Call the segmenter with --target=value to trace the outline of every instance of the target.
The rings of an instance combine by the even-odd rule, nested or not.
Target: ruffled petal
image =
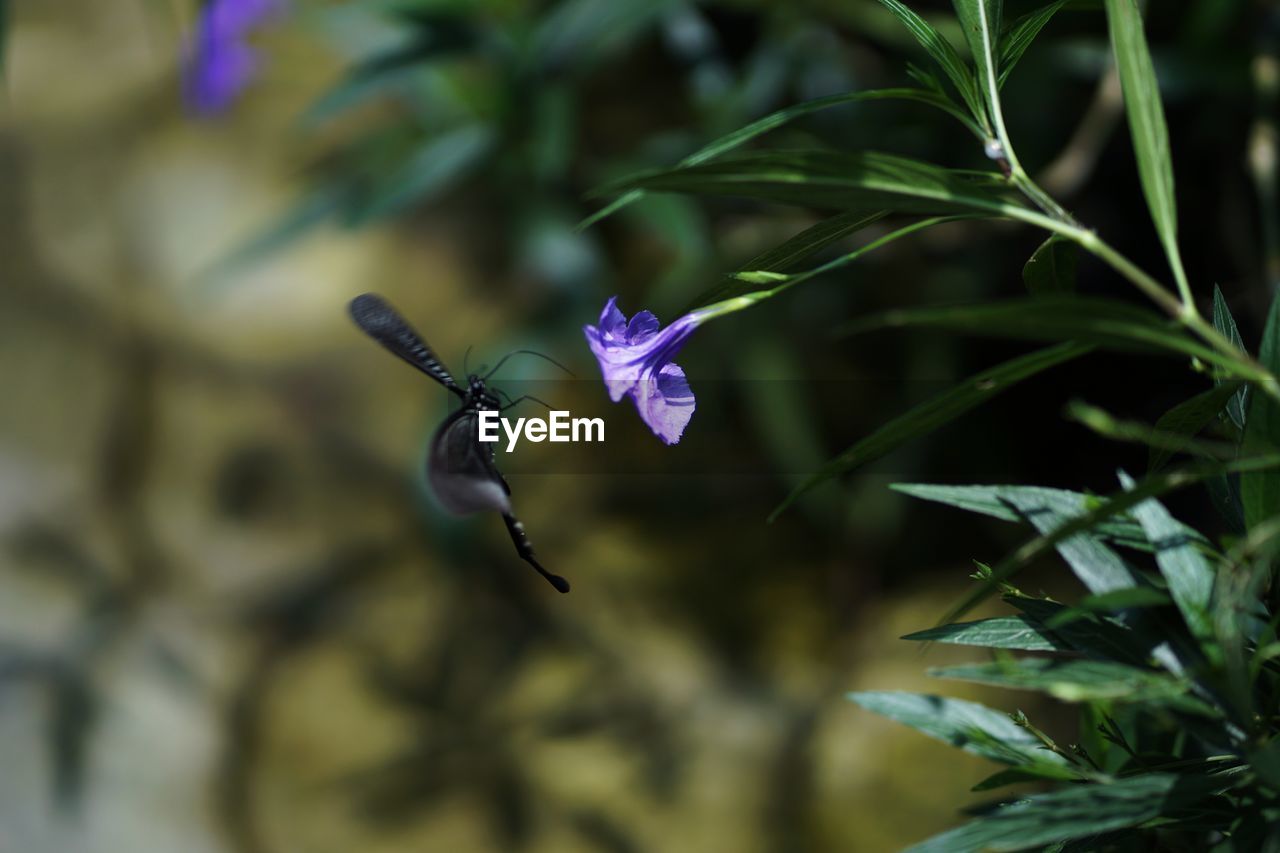
[[[601,313],[597,329],[608,340],[622,344],[626,343],[626,330],[627,322],[625,317],[616,305],[617,297],[615,296],[608,300]]]
[[[642,345],[655,335],[658,331],[660,324],[655,315],[651,311],[643,310],[633,316],[627,328],[627,343],[632,346]]]
[[[679,441],[696,408],[696,402],[683,370],[673,363],[668,363],[654,376],[644,378],[637,382],[632,392],[640,417],[661,440],[670,445]]]

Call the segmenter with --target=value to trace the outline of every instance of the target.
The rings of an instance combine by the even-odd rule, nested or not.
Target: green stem
[[[1215,350],[1234,359],[1243,369],[1241,376],[1257,383],[1268,396],[1280,401],[1280,385],[1276,378],[1203,319],[1198,312],[1177,252],[1172,252],[1171,259],[1177,290],[1176,295],[1091,231],[1083,226],[1030,178],[1018,160],[1005,125],[998,90],[994,62],[989,62],[986,82],[992,122],[1000,154],[1007,165],[1010,182],[1043,212],[1044,216],[1028,211],[1016,218],[1038,225],[1072,240],[1119,272],[1158,306]]]

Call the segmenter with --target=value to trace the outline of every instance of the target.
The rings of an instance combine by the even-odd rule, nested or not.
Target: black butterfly
[[[503,408],[497,396],[486,387],[486,378],[472,373],[467,378],[467,389],[462,388],[426,343],[386,301],[373,293],[355,297],[349,305],[350,314],[357,325],[386,349],[438,382],[462,400],[462,407],[448,416],[434,434],[427,463],[427,479],[433,491],[447,510],[459,515],[491,510],[501,513],[519,556],[527,562],[560,592],[567,593],[571,587],[565,578],[549,572],[539,563],[522,525],[512,513],[509,486],[496,466],[492,446],[479,441],[479,412],[488,410],[499,411]]]

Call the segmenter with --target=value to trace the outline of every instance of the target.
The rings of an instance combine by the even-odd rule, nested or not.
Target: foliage
[[[336,50],[350,58],[348,68],[298,119],[300,134],[319,143],[306,168],[304,188],[292,207],[261,228],[218,267],[222,273],[259,260],[325,223],[352,230],[408,220],[444,203],[462,198],[481,209],[501,268],[515,269],[540,281],[572,289],[608,275],[601,235],[573,227],[587,211],[582,200],[587,188],[619,165],[599,152],[620,148],[631,164],[661,161],[700,134],[717,133],[776,105],[793,82],[825,61],[830,74],[830,57],[813,52],[804,24],[771,27],[747,57],[729,57],[711,18],[717,8],[674,0],[549,0],[545,2],[383,0],[310,9],[314,29],[330,34]],[[645,104],[627,104],[638,133],[610,147],[618,106],[609,100],[617,86],[608,76],[626,73],[631,54],[655,43],[669,68],[678,69],[680,91],[666,93],[658,110],[679,110],[684,127],[664,128],[670,117],[644,115]],[[710,251],[697,210],[691,204],[672,200],[632,211],[632,218],[673,248],[678,272],[698,271]]]
[[[1032,793],[1011,793],[977,810],[971,822],[920,844],[916,850],[1163,849],[1251,850],[1280,843],[1280,720],[1275,713],[1280,680],[1277,604],[1272,577],[1280,538],[1280,296],[1274,297],[1256,359],[1250,355],[1221,294],[1214,290],[1211,320],[1203,318],[1182,264],[1169,133],[1137,0],[1106,0],[1105,9],[1141,186],[1174,286],[1142,270],[1050,197],[1021,165],[1005,124],[1000,93],[1014,66],[1065,2],[1055,2],[1004,26],[1000,0],[953,0],[968,55],[899,0],[881,0],[929,56],[933,70],[911,69],[916,87],[835,96],[788,108],[723,137],[671,168],[641,172],[603,188],[616,198],[592,222],[651,192],[732,197],[809,208],[827,218],[758,258],[696,300],[722,316],[760,303],[808,279],[848,265],[877,247],[953,218],[1012,220],[1048,232],[1023,272],[1029,296],[1007,301],[898,310],[845,325],[845,333],[908,326],[1043,342],[1052,346],[994,367],[896,417],[837,456],[784,500],[775,517],[816,484],[866,464],[895,447],[954,420],[1008,386],[1097,347],[1176,358],[1212,378],[1213,387],[1176,405],[1152,427],[1123,421],[1078,402],[1069,415],[1105,437],[1149,445],[1151,471],[1139,481],[1120,471],[1120,488],[1108,498],[1039,487],[899,485],[901,492],[1032,527],[1036,535],[1015,553],[974,575],[980,586],[944,623],[906,638],[993,649],[991,661],[933,670],[936,677],[1038,692],[1081,707],[1079,743],[1060,743],[1027,720],[952,698],[879,692],[853,693],[853,702],[1006,767],[974,790],[1034,782]],[[958,169],[888,153],[823,149],[741,149],[756,138],[803,115],[851,101],[905,97],[936,108],[977,136],[993,170]],[[1219,542],[1178,522],[1159,499],[1171,490],[1205,484],[1237,535]],[[1065,562],[1086,592],[1075,604],[1023,592],[1010,583],[1017,570],[1051,549]],[[1074,280],[1078,250],[1099,258],[1153,305],[1075,293]],[[910,224],[804,272],[793,269],[840,238],[874,232],[893,216],[907,216]],[[970,623],[953,619],[995,591],[1015,612]]]

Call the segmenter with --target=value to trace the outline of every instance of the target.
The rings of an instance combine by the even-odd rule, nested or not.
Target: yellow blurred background
[[[281,252],[218,277],[205,274],[295,197],[317,142],[297,128],[297,114],[341,72],[341,60],[306,33],[282,26],[260,40],[270,59],[262,79],[226,119],[196,121],[180,105],[177,62],[190,8],[156,0],[19,0],[10,7],[0,123],[0,259],[0,388],[0,851],[16,853],[432,851],[889,851],[950,825],[989,765],[856,708],[841,697],[851,689],[914,689],[980,699],[1010,711],[1032,699],[928,680],[925,668],[975,657],[964,649],[920,648],[896,638],[930,625],[965,588],[976,541],[1013,542],[1012,533],[983,533],[956,550],[904,522],[904,501],[873,475],[833,498],[837,533],[820,534],[802,512],[769,526],[763,519],[788,488],[786,477],[546,474],[513,476],[515,504],[546,564],[574,581],[573,593],[558,597],[513,556],[498,518],[452,521],[426,499],[418,474],[427,437],[444,410],[440,392],[362,337],[347,320],[345,302],[368,289],[386,294],[455,367],[471,344],[490,362],[512,345],[537,344],[586,378],[569,392],[598,405],[605,393],[578,331],[610,293],[607,284],[565,302],[512,270],[496,281],[465,244],[485,221],[449,198],[398,224],[353,231],[321,227]],[[622,406],[606,409],[612,434],[656,445]],[[714,444],[735,420],[700,411],[691,428]],[[916,550],[887,558],[908,539]]]

